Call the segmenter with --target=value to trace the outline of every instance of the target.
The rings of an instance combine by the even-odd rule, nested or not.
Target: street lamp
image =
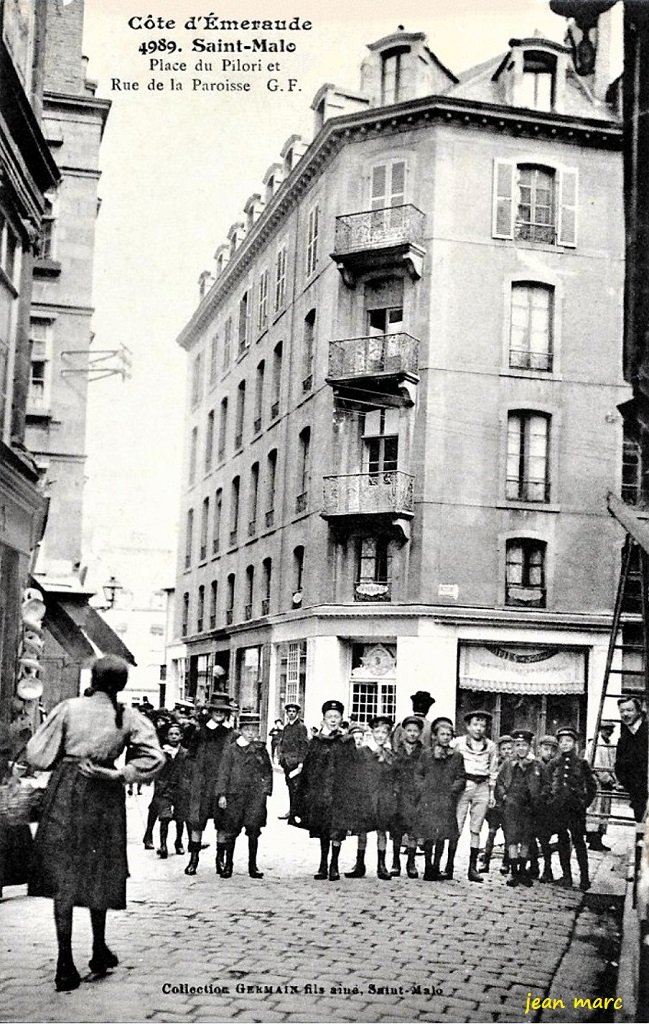
[[[613,6],[618,0],[550,0],[550,7],[553,12],[572,21],[567,30],[567,40],[571,48],[575,70],[579,76],[588,76],[594,73],[595,68],[597,43],[591,39],[591,32],[596,31],[599,17]]]
[[[123,589],[122,585],[118,581],[112,574],[108,581],[102,587],[108,608],[111,609],[114,607],[117,592]]]

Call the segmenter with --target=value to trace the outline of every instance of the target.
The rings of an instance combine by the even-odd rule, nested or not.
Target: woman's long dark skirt
[[[74,905],[100,910],[125,908],[128,871],[126,852],[126,819],[124,786],[120,783],[88,778],[80,773],[78,760],[65,758],[54,770],[46,791],[42,813],[35,839],[31,878],[28,891],[30,895],[48,897]]]

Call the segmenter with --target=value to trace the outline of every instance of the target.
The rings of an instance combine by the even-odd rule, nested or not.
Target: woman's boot
[[[381,880],[391,880],[391,875],[386,866],[386,854],[385,850],[379,850],[377,853],[377,877]]]
[[[390,872],[391,876],[398,877],[401,873],[400,850],[402,837],[400,836],[393,839],[393,843],[392,864]]]
[[[365,859],[365,850],[357,849],[356,861],[354,867],[351,871],[345,873],[345,877],[350,878],[360,878],[365,877],[366,872]]]
[[[226,846],[224,864],[223,869],[220,876],[225,879],[231,877],[233,873],[233,857],[236,839],[231,839],[224,845]]]
[[[407,877],[411,879],[418,878],[419,874],[415,862],[415,854],[416,852],[414,847],[409,847],[407,856],[406,869]]]
[[[329,841],[325,839],[320,839],[320,843],[321,853],[319,869],[314,876],[314,880],[326,880],[328,877],[328,865],[329,845]]]
[[[263,873],[259,871],[257,865],[258,837],[249,836],[248,839],[249,853],[248,868],[250,877],[254,879],[260,879],[264,877]]]
[[[331,859],[328,874],[328,879],[331,881],[338,881],[340,878],[338,860],[339,862],[340,845],[338,844],[332,843],[331,852]]]
[[[199,861],[199,855],[201,847],[200,841],[191,841],[188,843],[188,847],[190,854],[190,859],[184,873],[187,875],[194,875],[196,874]]]

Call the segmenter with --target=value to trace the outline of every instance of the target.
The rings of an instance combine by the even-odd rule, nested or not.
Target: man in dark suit
[[[634,696],[624,696],[617,701],[622,725],[616,753],[615,774],[618,780],[629,794],[631,807],[637,822],[642,820],[647,802],[648,755],[649,735],[646,715],[643,713],[640,699]]]

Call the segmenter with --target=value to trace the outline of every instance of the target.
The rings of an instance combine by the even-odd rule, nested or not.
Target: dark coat
[[[318,734],[310,741],[298,782],[293,811],[296,826],[309,830],[311,837],[341,839],[348,833],[357,834],[362,831],[367,831],[368,819],[368,795],[363,750],[357,748],[353,738],[337,732],[329,735]]]
[[[183,821],[187,819],[189,807],[189,790],[190,780],[187,774],[187,752],[181,745],[176,756],[172,757],[166,753],[166,762],[154,782],[154,792],[151,806],[155,808],[158,817],[163,820],[173,819],[179,821]]]
[[[277,752],[280,765],[286,773],[292,771],[303,762],[307,752],[309,743],[308,732],[303,722],[298,721],[293,724],[286,724],[280,736]]]
[[[234,741],[226,747],[220,764],[216,787],[217,798],[225,795],[228,807],[223,812],[221,828],[225,832],[236,837],[244,827],[249,835],[256,835],[267,822],[266,804],[267,798],[272,794],[273,780],[273,772],[271,762],[265,745],[260,741],[254,741],[244,747]]]
[[[398,811],[397,794],[397,779],[396,756],[389,746],[380,750],[361,746],[358,751],[363,755],[363,769],[365,774],[367,789],[367,806],[368,816],[366,832],[372,831],[395,832]]]
[[[495,796],[497,804],[502,810],[505,840],[507,844],[529,843],[534,835],[536,810],[542,790],[542,768],[537,760],[513,761],[506,760],[501,767],[496,781]]]
[[[587,761],[581,758],[574,752],[560,753],[543,768],[543,799],[547,806],[548,820],[554,821],[554,831],[566,829],[585,832],[586,824],[586,810],[597,794],[597,785],[592,771]]]
[[[424,749],[422,742],[418,740],[409,752],[404,742],[397,750],[396,767],[397,812],[396,830],[403,834],[413,835],[416,833],[417,807],[419,796],[416,779],[416,772],[417,766]]]
[[[189,792],[189,812],[188,819],[194,827],[202,829],[209,818],[213,818],[217,829],[223,813],[218,809],[216,798],[216,785],[221,759],[225,750],[238,734],[234,731],[220,724],[212,730],[202,723],[195,731],[190,741],[188,756],[192,764]]]
[[[643,717],[642,723],[634,735],[625,725],[621,725],[620,736],[617,746],[615,768],[615,773],[619,782],[629,792],[630,802],[636,820],[641,822],[647,802],[648,788],[647,781],[649,736],[647,718]]]
[[[415,775],[419,796],[417,819],[417,837],[430,841],[458,839],[458,831],[456,811],[458,799],[466,784],[464,761],[462,754],[449,748],[449,753],[443,756],[437,756],[434,748],[424,749],[418,760]]]

